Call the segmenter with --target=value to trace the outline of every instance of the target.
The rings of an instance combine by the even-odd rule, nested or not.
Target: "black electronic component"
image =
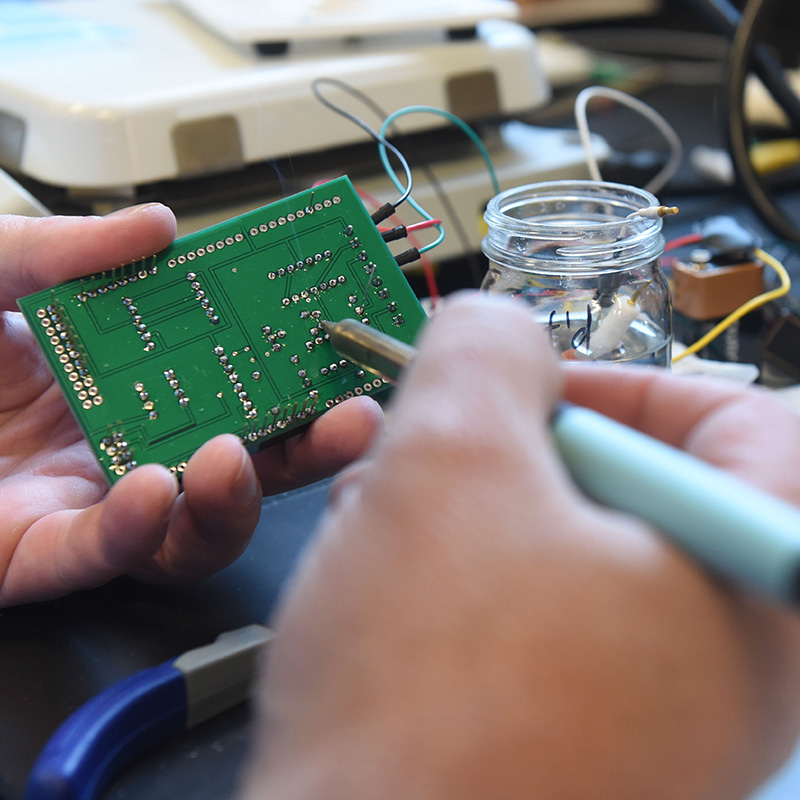
[[[711,260],[718,266],[743,263],[753,259],[754,249],[761,246],[761,241],[759,237],[735,218],[727,215],[720,215],[705,219],[696,226],[697,233],[702,237],[701,247],[710,251]]]
[[[765,336],[763,347],[763,359],[796,380],[800,380],[800,315],[797,310],[789,308],[783,308]]]

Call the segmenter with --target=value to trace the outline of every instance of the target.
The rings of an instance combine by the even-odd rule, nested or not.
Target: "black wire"
[[[321,77],[315,79],[311,85],[313,94],[323,105],[352,122],[371,136],[374,140],[387,148],[400,162],[406,177],[406,188],[397,200],[391,204],[395,210],[410,197],[412,189],[412,174],[408,162],[399,150],[383,136],[355,114],[348,111],[325,97],[320,89],[320,85],[325,84],[335,87],[355,97],[377,111],[379,115],[385,117],[375,105],[366,96],[345,82],[333,78]]]
[[[745,115],[744,102],[745,85],[756,42],[763,39],[770,14],[775,11],[780,0],[748,0],[735,34],[730,57],[731,62],[727,101],[728,136],[730,153],[740,184],[758,212],[769,227],[782,238],[800,244],[800,227],[784,213],[767,193],[751,161],[749,149],[749,133]]]
[[[755,38],[749,48],[753,67],[774,99],[780,105],[796,127],[800,129],[800,100],[786,80],[784,71],[765,44],[756,43]],[[721,31],[735,37],[737,30],[741,28],[743,15],[727,0],[695,0],[696,4]]]

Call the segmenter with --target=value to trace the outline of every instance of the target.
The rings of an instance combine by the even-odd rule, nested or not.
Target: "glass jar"
[[[670,293],[658,260],[663,251],[662,218],[652,211],[660,202],[649,192],[631,186],[587,180],[568,180],[533,184],[504,191],[490,200],[484,216],[488,230],[481,247],[491,263],[480,289],[509,295],[527,302],[562,357],[575,360],[655,364],[668,367],[671,360],[672,321]],[[644,215],[638,214],[644,209],[652,209]]]

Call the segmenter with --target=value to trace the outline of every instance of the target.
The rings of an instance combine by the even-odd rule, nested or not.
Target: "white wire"
[[[591,179],[599,181],[603,180],[592,148],[587,115],[587,104],[596,97],[604,97],[620,103],[639,113],[652,123],[665,138],[670,148],[670,156],[662,169],[645,185],[645,189],[655,194],[670,180],[680,166],[683,156],[683,146],[678,134],[661,114],[639,99],[619,90],[603,86],[594,86],[586,88],[579,93],[575,101],[574,111],[577,128],[586,157]]]

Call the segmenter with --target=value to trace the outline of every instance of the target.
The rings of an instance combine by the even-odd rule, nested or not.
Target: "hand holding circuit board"
[[[151,580],[190,579],[206,575],[235,559],[247,543],[260,513],[262,493],[280,492],[332,473],[361,454],[381,424],[380,409],[368,396],[338,406],[302,433],[255,454],[251,459],[235,435],[211,433],[182,470],[183,493],[166,467],[147,463],[108,490],[108,470],[99,466],[21,315],[13,311],[18,297],[77,277],[136,260],[169,246],[176,230],[171,212],[160,206],[145,206],[104,218],[0,219],[3,260],[0,389],[0,489],[4,518],[0,534],[0,606],[44,598],[103,583],[124,572]],[[136,329],[127,310],[131,332]]]

